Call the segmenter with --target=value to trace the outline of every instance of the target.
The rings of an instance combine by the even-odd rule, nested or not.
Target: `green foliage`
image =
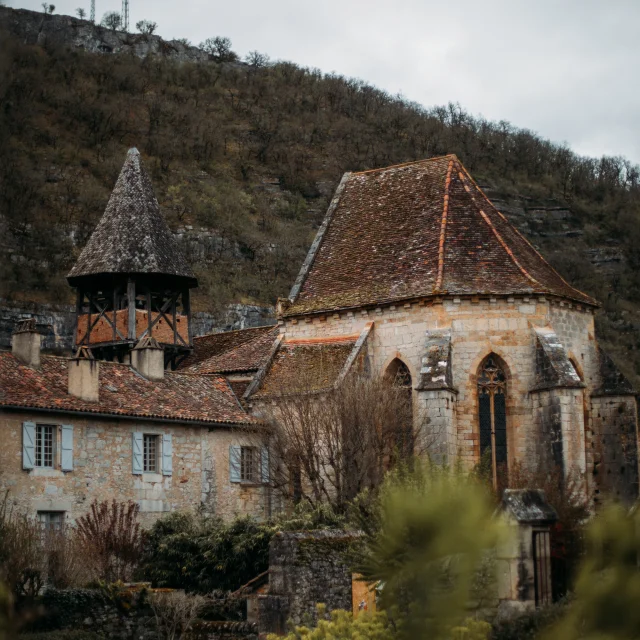
[[[499,538],[498,522],[492,517],[493,505],[489,494],[477,483],[466,476],[444,468],[427,465],[411,471],[405,470],[391,476],[383,486],[375,507],[367,509],[375,523],[366,531],[364,548],[355,559],[354,568],[369,581],[380,581],[382,585],[381,605],[398,624],[404,638],[445,638],[448,631],[462,620],[466,604],[472,596],[479,569]]]
[[[316,627],[298,626],[285,636],[283,640],[394,640],[404,637],[397,625],[390,621],[385,612],[362,612],[354,617],[351,611],[334,610],[330,614],[330,618],[326,620],[326,611],[324,605],[318,605],[318,622]],[[461,625],[448,630],[443,637],[449,640],[488,640],[491,629],[490,625],[483,621],[468,619]],[[267,640],[276,640],[281,637],[270,634]]]
[[[637,637],[640,626],[640,572],[638,565],[640,550],[640,512],[636,509],[630,512],[618,505],[611,505],[598,514],[590,524],[587,537],[587,552],[582,564],[575,587],[575,596],[566,616],[544,637],[566,640],[630,640]]]
[[[326,613],[323,605],[318,605],[318,622],[317,627],[311,628],[304,626],[297,627],[283,638],[286,640],[370,640],[392,640],[397,637],[384,612],[372,613],[363,612],[354,618],[351,612],[335,610],[330,613],[330,620],[322,619]],[[268,640],[276,640],[280,637],[272,634],[268,636]]]
[[[149,580],[157,587],[179,588],[194,592],[207,593],[214,591],[233,591],[267,569],[269,541],[278,530],[298,530],[340,527],[345,522],[325,506],[313,510],[301,506],[288,516],[282,516],[274,521],[261,523],[249,517],[239,517],[229,522],[201,515],[175,513],[158,520],[147,534],[145,548],[138,574],[141,579]]]
[[[220,519],[181,514],[173,514],[158,521],[149,533],[139,572],[140,577],[153,582],[154,586],[179,588],[194,592],[207,593],[213,590],[234,590],[268,568],[268,544],[275,531],[273,525],[259,523],[249,517],[241,517],[227,524]]]

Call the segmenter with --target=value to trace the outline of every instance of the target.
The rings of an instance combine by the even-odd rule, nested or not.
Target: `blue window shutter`
[[[61,442],[61,467],[62,471],[73,471],[73,425],[62,425]]]
[[[143,432],[134,432],[132,435],[132,470],[133,474],[140,475],[143,473]]]
[[[229,460],[230,482],[241,482],[241,446],[230,446],[229,451]]]
[[[261,450],[261,477],[262,483],[269,483],[270,478],[269,461],[269,452],[268,448],[264,447]]]
[[[35,437],[36,425],[32,422],[23,422],[23,469],[33,469],[35,465]]]
[[[163,475],[168,476],[172,476],[172,435],[164,433],[162,439],[162,469]]]

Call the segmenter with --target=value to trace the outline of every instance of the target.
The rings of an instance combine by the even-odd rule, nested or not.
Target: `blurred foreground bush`
[[[492,517],[494,509],[490,494],[471,477],[445,468],[426,465],[416,467],[414,471],[403,471],[389,476],[374,504],[360,513],[366,513],[371,527],[366,531],[364,548],[355,559],[354,568],[367,580],[380,582],[382,586],[380,604],[394,623],[399,638],[446,638],[464,618],[466,606],[473,596],[473,588],[479,572],[502,532],[498,520]]]

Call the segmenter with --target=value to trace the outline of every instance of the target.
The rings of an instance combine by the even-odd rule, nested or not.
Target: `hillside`
[[[138,146],[152,175],[163,212],[201,280],[195,303],[198,310],[219,311],[230,302],[269,304],[288,292],[342,172],[370,168],[455,152],[494,201],[572,284],[603,302],[597,323],[602,342],[636,383],[640,382],[640,171],[622,158],[584,159],[525,130],[472,117],[456,104],[428,109],[402,101],[359,81],[301,68],[290,62],[244,64],[219,62],[161,41],[110,33],[81,20],[0,8],[0,123],[0,298],[66,303],[72,294],[63,278],[102,213],[128,147]],[[91,53],[86,43],[109,40],[124,43],[120,55]]]

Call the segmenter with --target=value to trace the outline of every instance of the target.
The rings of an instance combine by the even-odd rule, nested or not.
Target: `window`
[[[506,487],[508,458],[507,450],[506,405],[507,383],[506,376],[499,360],[496,356],[490,355],[481,364],[478,374],[480,454],[483,459],[486,455],[492,471],[494,489],[500,491]]]
[[[412,377],[409,369],[405,363],[397,358],[390,363],[385,373],[385,380],[399,391],[401,400],[396,407],[398,412],[395,418],[396,422],[392,426],[391,438],[389,443],[391,450],[387,463],[387,467],[393,467],[399,460],[410,458],[414,451]]]
[[[256,447],[250,447],[242,446],[240,453],[240,473],[241,481],[250,482],[259,482],[260,474],[260,450]]]
[[[36,431],[35,454],[35,467],[53,468],[55,458],[56,428],[52,425],[36,425]]]
[[[22,455],[23,469],[28,470],[39,469],[58,469],[65,472],[73,470],[74,429],[72,425],[47,425],[37,424],[33,422],[25,421],[22,426],[23,440],[22,444],[23,448]]]
[[[37,515],[43,530],[47,531],[54,530],[61,530],[64,523],[65,512],[61,511],[39,511]]]
[[[143,451],[143,471],[149,473],[156,473],[158,470],[158,436],[154,435],[144,434],[143,441],[144,446]]]

